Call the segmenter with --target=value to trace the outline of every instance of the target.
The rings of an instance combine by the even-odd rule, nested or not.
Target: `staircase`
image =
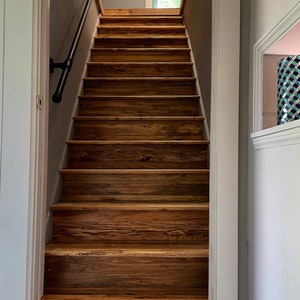
[[[68,167],[62,170],[62,201],[52,206],[53,216],[53,240],[46,246],[44,300],[130,300],[134,299],[193,300],[208,299],[208,229],[209,223],[208,186],[209,182],[208,157],[208,142],[204,139],[203,118],[199,111],[199,101],[185,26],[181,16],[127,15],[102,15],[84,82],[83,93],[79,100],[79,113],[74,119],[72,139],[68,141]]]

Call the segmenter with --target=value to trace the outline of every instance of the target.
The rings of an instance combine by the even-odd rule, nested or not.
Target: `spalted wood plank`
[[[182,16],[101,16],[100,19],[100,24],[103,25],[126,25],[147,26],[156,25],[169,26],[174,26],[183,25],[183,20]]]
[[[145,77],[168,77],[166,76],[175,77],[189,77],[193,76],[193,72],[192,63],[186,62],[177,63],[173,62],[165,63],[161,62],[157,63],[148,62],[144,63],[141,62],[137,63],[130,62],[132,63],[124,62],[123,63],[117,62],[104,62],[100,63],[94,62],[90,62],[88,65],[87,76],[94,77],[138,77],[136,76]]]
[[[150,118],[142,117],[138,118],[130,117],[108,118],[110,117],[74,117],[74,127],[73,138],[81,140],[146,140],[202,140],[202,128],[203,118],[199,117],[192,117],[180,118],[176,117],[162,118],[154,117]]]
[[[141,169],[146,168],[150,169],[157,168],[169,168],[174,169],[185,168],[208,168],[207,158],[208,154],[208,142],[200,142],[194,141],[180,142],[176,141],[172,142],[156,141],[151,142],[147,141],[136,142],[132,141],[124,142],[119,142],[75,141],[68,141],[68,168],[98,168],[102,169],[113,168]]]
[[[183,247],[179,251],[175,248],[164,253],[163,245],[155,245],[161,248],[160,253],[144,250],[142,255],[136,254],[138,251],[124,253],[120,246],[112,251],[108,251],[103,248],[86,249],[82,248],[77,251],[75,244],[72,251],[64,251],[60,253],[57,246],[55,252],[46,251],[45,272],[45,292],[58,293],[70,290],[70,294],[79,294],[88,290],[88,294],[94,294],[105,289],[121,291],[126,294],[131,290],[142,289],[146,292],[165,289],[169,291],[169,287],[175,287],[188,295],[190,290],[202,289],[208,286],[208,258],[200,256],[198,251],[191,251],[191,246],[186,252]],[[169,256],[167,252],[171,252]]]
[[[191,62],[190,49],[186,47],[186,48],[137,48],[91,48],[91,60],[94,62],[110,62],[114,61],[123,62],[178,62]],[[111,46],[115,47],[115,45],[111,45]]]
[[[134,195],[136,199],[147,199],[147,196],[156,196],[162,200],[167,199],[175,199],[179,196],[188,200],[194,196],[199,197],[203,201],[208,200],[208,195],[209,173],[207,170],[140,170],[89,170],[67,169],[61,171],[63,180],[63,190],[62,195],[64,200],[72,200],[77,198],[97,200],[98,199],[113,198],[117,199],[122,196],[131,200]]]
[[[53,216],[53,242],[64,243],[102,243],[108,241],[117,242],[126,241],[145,242],[143,241],[172,242],[176,241],[187,242],[193,242],[199,244],[208,244],[208,238],[209,215],[207,204],[195,204],[188,203],[182,204],[148,204],[140,203],[136,204],[128,203],[119,204],[96,203],[59,203],[52,206]]]
[[[145,37],[145,36],[149,35],[153,36],[158,35],[181,35],[185,36],[186,34],[186,30],[185,26],[181,25],[182,26],[130,26],[126,25],[120,26],[104,25],[100,25],[102,26],[98,26],[97,31],[100,36],[103,35],[107,36],[120,35],[140,35]]]
[[[199,96],[190,96],[79,96],[79,116],[116,116],[120,117],[129,116],[156,116],[160,115],[169,116],[199,116]]]
[[[119,294],[113,293],[111,296],[104,292],[103,294],[99,295],[44,295],[41,300],[138,300],[136,299],[143,300],[154,300],[152,299],[159,300],[208,300],[208,296],[193,295],[191,290],[189,295],[179,295],[183,293],[177,290],[177,295],[166,295],[166,292],[162,291],[158,292],[152,290],[151,293],[137,292],[136,291],[135,296],[132,292],[131,295],[123,294]],[[195,294],[199,294],[199,290]]]
[[[126,15],[147,16],[155,15],[166,16],[170,15],[171,16],[179,16],[180,14],[180,9],[174,8],[155,9],[147,8],[146,9],[140,8],[133,8],[131,9],[105,9],[105,15],[109,15],[122,16]]]
[[[84,79],[84,94],[89,95],[137,95],[195,95],[196,91],[195,78],[183,77],[116,77],[112,78],[104,77],[89,77]]]
[[[102,48],[109,48],[113,47],[118,48],[168,48],[188,48],[188,40],[186,36],[151,36],[147,37],[139,36],[121,36],[123,35],[109,37],[111,36],[96,35],[94,39],[95,47]]]

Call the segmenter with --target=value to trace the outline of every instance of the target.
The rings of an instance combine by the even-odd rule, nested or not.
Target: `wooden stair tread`
[[[60,172],[62,174],[115,174],[179,174],[209,174],[209,169],[61,169]]]
[[[152,62],[114,62],[110,62],[104,61],[106,62],[88,62],[87,65],[121,65],[125,67],[128,65],[144,65],[145,67],[153,65],[173,65],[184,66],[186,65],[191,66],[194,64],[191,62]]]
[[[142,39],[159,40],[169,39],[172,40],[176,39],[179,40],[186,40],[188,39],[186,35],[185,34],[177,35],[163,35],[141,34],[123,35],[117,34],[113,34],[109,35],[105,34],[98,34],[93,38],[96,39],[119,39],[124,40],[129,39],[144,40]]]
[[[100,256],[109,256],[122,257],[126,256],[143,257],[151,256],[152,257],[208,257],[209,251],[208,247],[205,245],[192,244],[188,243],[186,245],[183,243],[179,244],[171,243],[161,243],[155,242],[147,243],[123,243],[121,242],[116,244],[112,243],[94,244],[63,244],[51,242],[47,245],[45,250],[46,256]]]
[[[84,116],[74,116],[73,118],[74,120],[91,121],[112,121],[116,120],[121,121],[141,121],[145,120],[162,121],[188,121],[192,120],[199,121],[203,121],[205,117],[199,116],[179,116],[181,117],[173,116],[166,116],[162,117],[158,116],[145,116],[141,117],[137,116],[137,117],[133,116],[127,117],[114,117]]]
[[[146,293],[136,293],[136,295],[120,294],[108,295],[101,294],[103,295],[44,295],[41,300],[208,300],[208,297],[193,295],[191,292],[191,295],[172,295],[168,296],[163,293],[155,295],[153,293],[150,295]]]
[[[164,48],[150,48],[152,47],[146,48],[117,48],[119,47],[109,48],[111,47],[101,48],[94,47],[90,49],[92,50],[90,51],[100,52],[111,51],[130,52],[147,52],[151,51],[156,52],[166,52],[170,51],[179,52],[186,52],[186,51],[190,52],[191,50],[192,49],[187,47],[183,48],[172,48],[168,47]]]
[[[149,16],[153,15],[158,16],[158,15],[163,16],[168,16],[166,15],[175,16],[179,16],[180,14],[180,9],[178,8],[160,8],[162,9],[154,8],[156,9],[148,8],[133,8],[129,9],[105,9],[105,15],[108,16],[110,15],[115,16],[121,16],[125,15],[134,16],[132,15],[139,16]]]
[[[102,28],[123,29],[136,29],[134,28],[143,29],[149,29],[147,28],[154,29],[183,29],[187,28],[183,25],[177,26],[172,25],[174,26],[160,25],[161,26],[152,25],[145,25],[139,26],[121,25],[99,25],[97,28],[101,29]]]
[[[105,203],[100,203],[72,202],[59,202],[51,206],[51,211],[66,211],[70,210],[73,211],[77,211],[84,210],[82,211],[91,210],[95,211],[114,210],[120,211],[125,210],[144,210],[148,211],[165,210],[171,211],[182,210],[198,210],[196,211],[205,210],[209,210],[209,204],[207,203],[146,203],[125,203],[127,202],[119,203],[113,203],[109,202]]]
[[[151,96],[135,95],[130,96],[114,95],[107,95],[103,96],[99,95],[80,95],[79,98],[81,100],[91,100],[89,99],[103,101],[122,100],[127,101],[132,99],[133,100],[145,100],[149,101],[154,100],[152,101],[169,100],[174,100],[172,99],[178,100],[182,99],[187,100],[195,100],[195,99],[199,100],[201,96],[197,95],[168,95],[155,95]]]
[[[146,77],[148,78],[140,77],[112,77],[114,78],[108,77],[84,77],[83,80],[86,81],[92,81],[96,80],[107,81],[150,81],[148,80],[155,81],[176,81],[180,82],[185,81],[196,81],[196,78],[194,77],[188,77],[190,78],[184,77]]]
[[[102,15],[98,18],[100,18],[100,20],[107,20],[114,19],[112,20],[133,19],[133,20],[138,19],[142,20],[149,19],[159,20],[163,19],[172,20],[174,19],[177,20],[181,20],[184,18],[181,16],[165,16],[167,15],[162,16],[152,15],[134,16],[116,15],[109,15],[111,16],[106,15]]]
[[[143,140],[139,141],[135,140],[129,141],[131,140],[121,141],[109,141],[89,140],[68,140],[66,143],[69,145],[107,145],[118,144],[116,145],[123,144],[125,145],[130,144],[134,144],[141,145],[139,144],[149,145],[153,144],[166,145],[185,145],[183,144],[192,145],[208,145],[210,141],[206,140],[201,140],[197,141],[197,140],[171,141],[167,141],[157,140],[159,141],[151,140]]]

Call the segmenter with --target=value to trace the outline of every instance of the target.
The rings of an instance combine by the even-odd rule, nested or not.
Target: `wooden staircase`
[[[62,201],[52,206],[53,216],[53,240],[46,246],[44,300],[129,300],[136,299],[193,300],[208,299],[208,237],[209,216],[208,193],[209,188],[208,143],[204,136],[203,118],[199,110],[199,103],[188,41],[181,16],[133,16],[120,12],[121,16],[102,16],[84,81],[83,95],[79,98],[79,113],[74,119],[72,139],[68,141],[68,167],[62,170]]]

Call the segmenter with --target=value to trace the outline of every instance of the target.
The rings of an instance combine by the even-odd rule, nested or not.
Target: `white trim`
[[[261,130],[263,122],[262,117],[263,95],[263,56],[268,50],[276,42],[290,29],[300,20],[300,3],[298,2],[285,17],[281,19],[271,31],[264,36],[254,45],[253,80],[253,130],[251,131],[255,132]]]
[[[49,2],[36,0],[33,3],[33,33],[32,62],[32,85],[31,108],[31,138],[30,161],[29,203],[28,222],[28,237],[26,284],[26,300],[37,300],[41,299],[43,292],[44,262],[45,230],[45,220],[47,192],[47,157],[48,125],[48,101],[49,87],[48,89],[49,73],[48,67],[49,47]],[[37,98],[42,100],[41,106],[37,106]]]
[[[209,127],[207,122],[206,113],[205,109],[202,95],[201,90],[201,88],[198,76],[197,74],[198,74],[193,50],[189,36],[188,32],[186,29],[186,34],[188,37],[188,45],[191,50],[190,54],[191,56],[191,60],[193,64],[193,72],[196,79],[196,85],[197,95],[199,95],[200,96],[199,103],[200,112],[204,118],[205,138],[208,140],[210,139],[210,134]]]
[[[251,136],[254,145],[256,150],[260,150],[268,148],[287,146],[291,145],[300,144],[300,120],[280,125],[254,133]]]
[[[212,70],[211,111],[211,138],[210,213],[210,289],[209,300],[238,300],[238,294],[238,150],[239,106],[239,79],[240,27],[240,0],[213,0],[212,5]],[[228,73],[228,65],[230,65],[230,73]]]
[[[3,83],[4,77],[4,46],[5,40],[4,36],[5,16],[5,12],[4,14],[5,8],[5,0],[0,0],[0,180],[1,178],[1,171],[2,159],[1,161],[2,155],[2,122],[3,94],[3,87],[4,81]]]

